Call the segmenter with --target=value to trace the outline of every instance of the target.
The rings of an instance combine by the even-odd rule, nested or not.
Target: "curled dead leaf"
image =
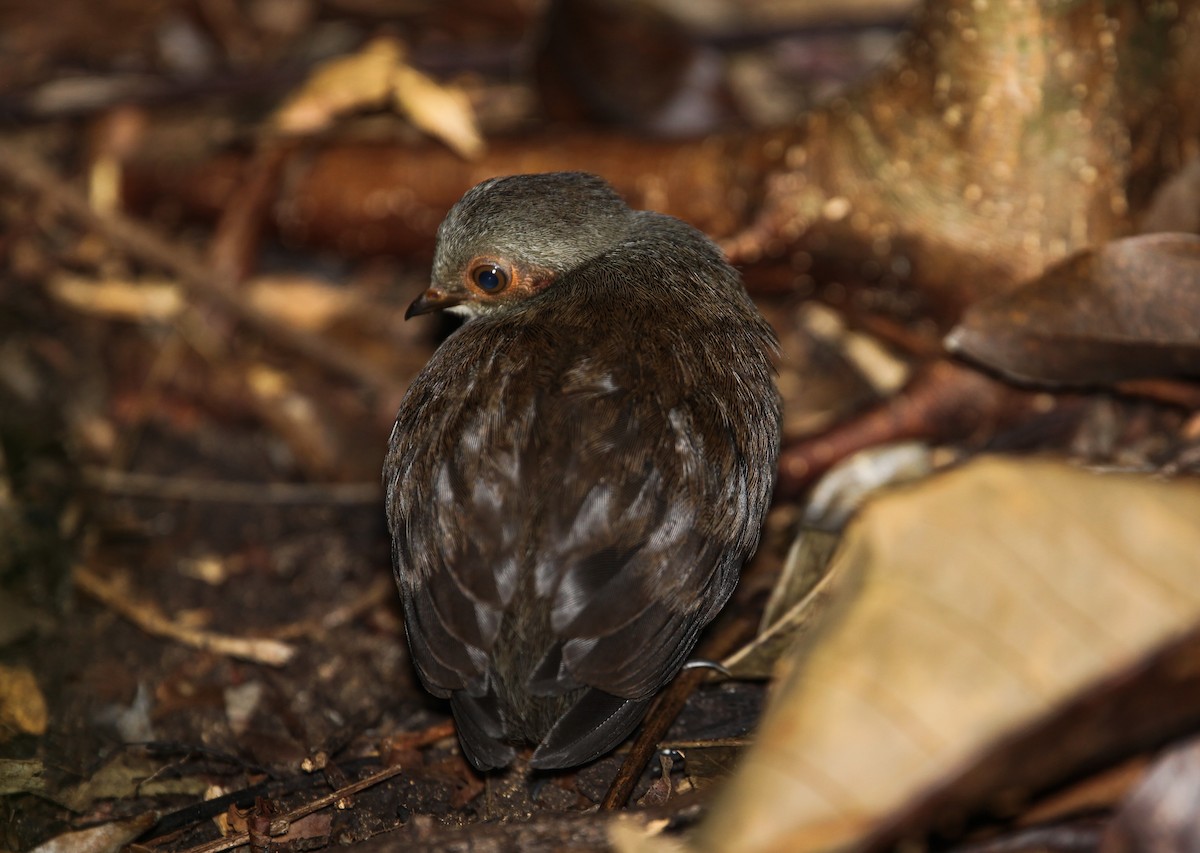
[[[48,713],[46,701],[32,672],[28,668],[0,665],[0,742],[18,734],[39,736],[45,733],[48,723]]]
[[[946,338],[947,348],[1018,380],[1051,383],[1079,384],[1112,383],[1125,379],[1160,376],[1200,376],[1200,236],[1177,233],[1158,233],[1112,241],[1099,248],[1082,252],[1047,270],[1040,278],[1012,293],[983,300],[967,310],[960,324]]]
[[[393,37],[383,36],[370,41],[357,53],[328,61],[317,68],[297,91],[285,101],[273,117],[274,130],[286,134],[312,134],[326,129],[340,116],[355,111],[394,106],[420,129],[444,142],[462,157],[472,159],[483,154],[484,146],[468,96],[456,86],[439,83],[408,64],[406,51],[402,43]]]
[[[325,129],[339,116],[358,109],[377,108],[385,104],[391,91],[393,71],[403,61],[404,51],[402,44],[396,38],[380,37],[370,41],[357,53],[333,59],[319,65],[297,91],[287,98],[272,118],[276,131],[287,134],[312,134]]]
[[[0,759],[0,796],[22,793],[43,794],[47,786],[45,765],[40,759]]]

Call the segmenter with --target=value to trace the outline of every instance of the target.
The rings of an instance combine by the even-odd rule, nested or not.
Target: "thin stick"
[[[345,786],[329,794],[301,806],[276,818],[271,821],[271,835],[278,835],[286,832],[288,824],[319,810],[334,804],[340,800],[380,783],[402,772],[403,767],[399,764],[384,769],[362,780]],[[244,832],[187,849],[181,853],[219,853],[249,843],[250,837],[248,832]]]

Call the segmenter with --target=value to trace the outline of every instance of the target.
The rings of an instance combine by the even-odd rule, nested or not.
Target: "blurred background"
[[[743,679],[696,683],[665,743],[688,744],[686,765],[665,754],[634,774],[633,803],[680,821],[725,781],[757,728],[768,678],[788,676],[827,577],[850,599],[863,587],[825,569],[848,517],[878,484],[915,481],[986,451],[1046,457],[1147,476],[1190,476],[1200,464],[1199,120],[1198,3],[819,0],[4,0],[0,23],[0,848],[25,851],[60,835],[67,849],[85,849],[75,832],[109,831],[92,849],[190,850],[376,773],[385,774],[349,808],[294,819],[276,850],[370,843],[371,837],[447,850],[465,837],[551,849],[605,849],[610,839],[588,813],[608,793],[626,752],[530,789],[521,777],[481,780],[459,757],[447,713],[412,677],[390,565],[378,472],[397,403],[453,321],[403,321],[404,308],[426,285],[436,225],[465,189],[491,175],[572,168],[600,172],[632,203],[687,219],[719,240],[782,341],[778,378],[787,416],[779,486],[760,550],[706,648]],[[845,823],[865,833],[898,826],[943,838],[973,844],[966,815],[989,814],[991,831],[1012,831],[1012,789],[1030,797],[1198,730],[1200,701],[1174,683],[1140,693],[1178,711],[1128,734],[1048,761],[1046,719],[1086,682],[1133,671],[1167,641],[1157,634],[1076,680],[1035,690],[1041,701],[990,729],[963,715],[963,753],[937,770],[955,808],[892,811],[937,786],[888,769],[900,792]],[[1053,568],[1078,554],[1055,550],[1068,521],[1095,539],[1120,528],[1084,481],[1050,475],[1051,506],[1030,513],[1019,485],[987,479],[924,514],[946,519],[908,540],[922,566],[953,535],[990,554],[1015,537]],[[1032,672],[1060,671],[1029,638],[1038,616],[1013,616],[1008,625]],[[1190,513],[1139,488],[1123,501],[1146,507],[1146,527]],[[758,817],[752,808],[710,830],[709,849],[721,849]],[[991,759],[989,784],[954,786],[965,754]],[[995,731],[1041,732],[1016,753],[988,752]],[[1130,770],[1096,807],[1110,817],[1141,778]],[[982,601],[1011,578],[1005,561],[977,582]],[[521,819],[531,835],[487,835],[486,824]],[[905,646],[882,632],[868,662]],[[1145,559],[1194,572],[1169,548]],[[944,656],[917,643],[912,672]],[[854,730],[866,766],[882,751]],[[1171,637],[1193,636],[1200,620],[1181,620]],[[994,613],[962,634],[979,641]]]

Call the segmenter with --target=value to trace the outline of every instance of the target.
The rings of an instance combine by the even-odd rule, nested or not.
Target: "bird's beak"
[[[404,316],[406,320],[412,317],[452,307],[462,302],[462,297],[445,291],[435,287],[431,287],[410,304]]]

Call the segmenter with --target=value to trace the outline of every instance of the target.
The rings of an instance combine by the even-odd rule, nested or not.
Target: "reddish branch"
[[[840,423],[824,433],[785,446],[781,454],[779,479],[776,489],[777,500],[795,498],[835,463],[865,448],[889,442],[918,439],[933,443],[972,443],[980,446],[999,432],[1062,403],[1046,394],[1017,388],[953,361],[943,359],[930,362],[920,369],[895,398],[848,421]]]

